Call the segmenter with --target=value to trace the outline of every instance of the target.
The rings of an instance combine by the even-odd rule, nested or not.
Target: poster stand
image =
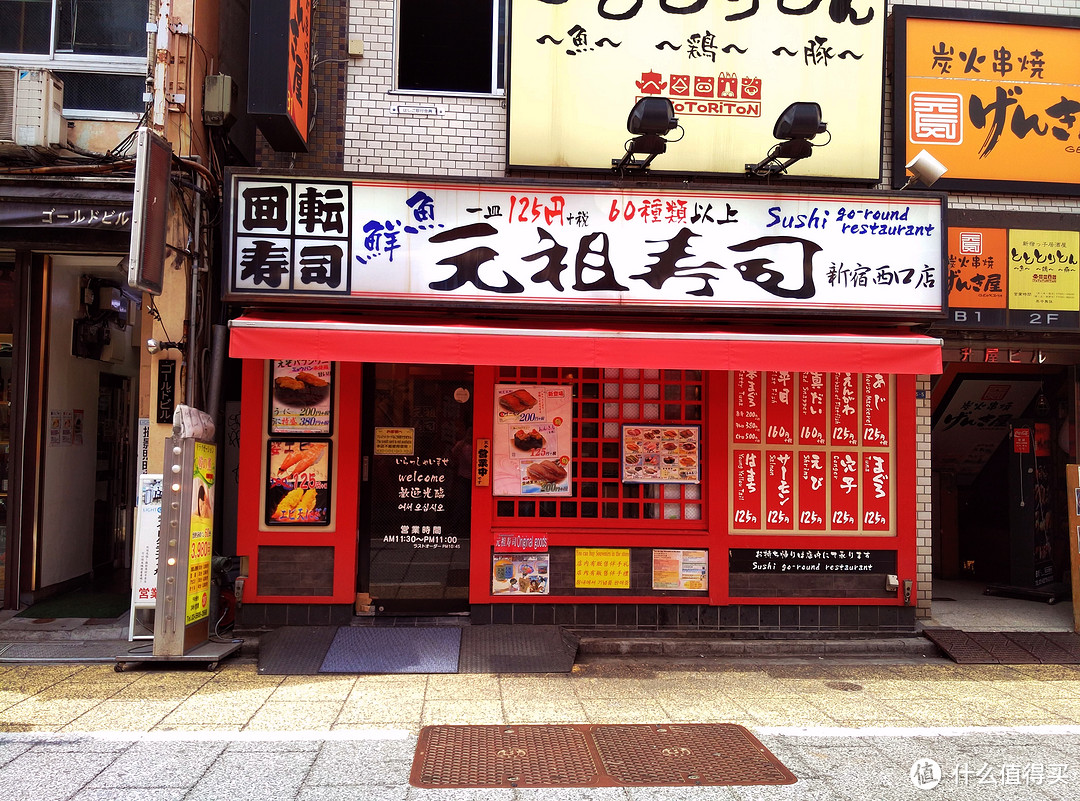
[[[214,492],[217,449],[213,441],[214,425],[205,414],[189,410],[199,416],[194,427],[174,424],[174,435],[165,440],[159,540],[153,645],[153,653],[130,653],[116,657],[115,671],[122,672],[132,664],[147,662],[201,662],[214,671],[221,659],[240,649],[241,641],[211,641],[209,631]]]

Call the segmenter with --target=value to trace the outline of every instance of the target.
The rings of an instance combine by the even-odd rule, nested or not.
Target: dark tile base
[[[237,610],[237,622],[241,627],[290,626],[349,625],[353,617],[353,606],[345,604],[241,604]]]
[[[547,625],[552,623],[570,627],[643,631],[689,631],[740,634],[760,633],[775,636],[793,633],[874,634],[906,634],[915,632],[915,607],[828,605],[761,605],[745,604],[717,607],[705,605],[647,604],[492,604],[471,606],[472,624],[503,623]]]

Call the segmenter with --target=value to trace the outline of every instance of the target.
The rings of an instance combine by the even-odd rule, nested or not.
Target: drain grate
[[[410,778],[411,785],[424,788],[513,788],[777,785],[794,783],[797,778],[742,726],[728,724],[554,725],[522,726],[425,726],[421,731]]]
[[[924,630],[925,635],[941,648],[951,658],[958,663],[969,664],[1080,664],[1080,638],[1075,633],[1061,632],[967,632],[944,628],[929,628]]]

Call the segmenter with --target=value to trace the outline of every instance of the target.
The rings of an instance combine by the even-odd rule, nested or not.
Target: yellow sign
[[[491,464],[491,442],[490,438],[478,438],[476,441],[476,455],[474,460],[475,480],[474,486],[483,487],[489,486],[490,482]]]
[[[415,429],[399,427],[395,428],[383,427],[376,427],[374,435],[374,455],[414,455],[415,445]]]
[[[213,512],[216,463],[216,447],[211,443],[196,442],[194,451],[193,492],[190,525],[187,590],[185,626],[209,616],[209,600],[213,529]]]
[[[906,136],[905,164],[924,148],[949,169],[942,180],[962,179],[1048,183],[1075,185],[1080,179],[1080,125],[1075,112],[1080,96],[1080,29],[1054,26],[1054,18],[1031,16],[1032,24],[1009,24],[979,9],[979,21],[938,18],[966,13],[909,9],[906,24],[905,66],[906,86],[896,102],[905,104]],[[898,23],[898,42],[904,26]]]
[[[511,6],[509,163],[516,166],[611,169],[612,160],[623,156],[628,114],[640,97],[670,97],[685,134],[651,165],[656,171],[744,173],[746,165],[760,162],[777,140],[771,135],[777,118],[792,102],[818,101],[832,141],[789,169],[791,174],[876,180],[880,177],[883,55],[886,6],[884,0],[839,3],[677,2],[551,2],[547,0],[516,0]],[[825,144],[830,136],[818,136],[814,144]],[[679,139],[678,130],[667,138]]]
[[[1040,309],[1062,311],[1080,309],[1080,233],[1073,231],[1038,231],[1009,229],[1009,307],[1016,309]]]
[[[575,553],[575,588],[585,588],[630,589],[630,549],[610,549],[576,548]]]

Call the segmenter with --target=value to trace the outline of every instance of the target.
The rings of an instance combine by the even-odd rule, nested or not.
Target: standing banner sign
[[[143,639],[154,639],[152,634],[135,634],[138,610],[156,609],[159,541],[163,474],[141,474],[139,478],[139,487],[132,561],[132,585],[129,633],[128,640]]]

